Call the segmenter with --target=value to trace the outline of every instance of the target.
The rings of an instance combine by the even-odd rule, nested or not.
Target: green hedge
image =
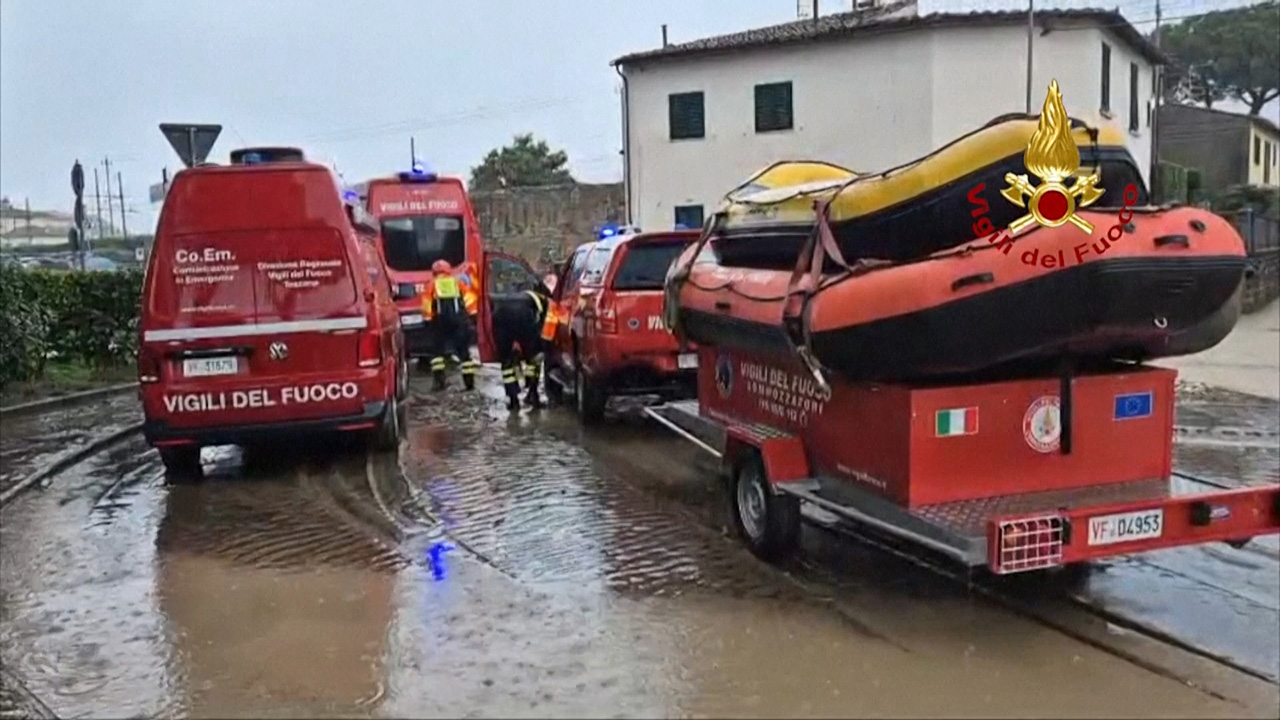
[[[16,381],[37,379],[42,376],[46,362],[54,358],[82,363],[92,367],[108,367],[129,363],[135,358],[142,271],[98,272],[35,270],[6,266],[0,269],[0,384]]]

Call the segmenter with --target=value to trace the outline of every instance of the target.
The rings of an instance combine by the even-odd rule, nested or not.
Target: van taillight
[[[359,335],[358,346],[358,366],[363,367],[375,367],[381,365],[383,360],[380,337],[376,332],[366,330]]]
[[[612,305],[607,303],[602,300],[597,310],[596,326],[597,332],[608,334],[618,333],[617,316],[616,310]]]
[[[138,361],[138,379],[140,383],[147,384],[159,382],[161,375],[161,356],[154,349],[144,346],[139,350]]]

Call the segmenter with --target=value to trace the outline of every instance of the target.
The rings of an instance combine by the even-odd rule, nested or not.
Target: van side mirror
[[[395,285],[393,292],[393,298],[396,300],[407,300],[412,299],[418,295],[414,284],[410,283],[399,283]]]

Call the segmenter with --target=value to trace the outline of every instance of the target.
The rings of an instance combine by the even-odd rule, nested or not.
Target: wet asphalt
[[[231,447],[207,451],[204,483],[169,487],[154,453],[136,436],[89,458],[0,508],[0,717],[36,712],[60,716],[324,717],[881,716],[1139,717],[1144,716],[1280,716],[1280,549],[1272,538],[1238,550],[1222,545],[1163,551],[1096,565],[1075,578],[1046,580],[1028,593],[1043,608],[1094,607],[1217,655],[1257,676],[1225,670],[1196,656],[1179,676],[1160,658],[1136,658],[1017,613],[892,555],[807,527],[801,557],[777,567],[759,562],[728,534],[724,498],[709,457],[629,413],[585,430],[566,409],[506,413],[490,368],[478,393],[435,395],[416,380],[408,436],[398,455],[374,455],[335,443],[293,443],[246,455]],[[1203,389],[1181,398],[1177,471],[1234,483],[1265,483],[1280,476],[1280,403]],[[4,424],[0,482],[11,483],[98,435],[137,421],[136,400],[127,397]]]

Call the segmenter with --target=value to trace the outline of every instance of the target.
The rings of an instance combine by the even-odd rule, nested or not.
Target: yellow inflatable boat
[[[916,259],[990,234],[1025,214],[1028,208],[1012,203],[1000,193],[1007,187],[1006,174],[1027,176],[1033,185],[1041,181],[1027,169],[1024,156],[1040,117],[1020,114],[1001,117],[920,159],[883,172],[864,174],[820,161],[781,162],[765,168],[724,197],[715,247],[721,264],[740,267],[793,268],[801,246],[815,226],[815,201],[830,201],[828,218],[842,252],[848,262],[866,258],[899,261]],[[1080,174],[1098,173],[1101,195],[1088,209],[1097,210],[1122,207],[1125,186],[1133,183],[1139,190],[1138,206],[1148,204],[1147,192],[1136,163],[1125,147],[1123,133],[1110,127],[1096,129],[1074,119],[1069,123],[1079,156]]]

